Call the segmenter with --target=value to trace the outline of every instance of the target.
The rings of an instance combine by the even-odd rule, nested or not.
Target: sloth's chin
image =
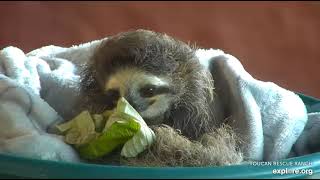
[[[142,114],[142,117],[147,124],[148,125],[155,125],[162,124],[164,121],[164,115],[160,115],[151,117],[145,115],[144,117]]]

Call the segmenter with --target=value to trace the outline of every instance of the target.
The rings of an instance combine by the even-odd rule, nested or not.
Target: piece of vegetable
[[[79,152],[81,157],[88,159],[96,159],[108,154],[109,153],[119,146],[122,145],[134,136],[135,132],[136,134],[140,128],[140,124],[136,121],[133,119],[128,119],[124,120],[120,120],[113,123],[108,130],[104,132],[98,137],[87,144],[77,147],[78,152]]]
[[[95,126],[96,133],[97,132],[102,132],[102,130],[103,130],[107,120],[108,119],[104,118],[104,116],[100,114],[94,114],[93,117],[94,122]]]
[[[122,156],[130,158],[131,157],[135,157],[140,153],[147,149],[147,148],[151,146],[155,139],[155,135],[153,131],[147,126],[142,125],[138,132],[129,140],[125,143],[122,149],[121,154]]]
[[[155,139],[155,135],[153,131],[149,128],[143,119],[137,111],[127,102],[125,98],[121,98],[118,102],[116,112],[112,115],[111,116],[106,125],[107,130],[110,125],[108,124],[113,124],[111,123],[118,120],[114,119],[114,118],[117,114],[117,112],[120,112],[129,117],[126,118],[133,117],[134,117],[136,121],[140,123],[140,128],[138,132],[129,140],[125,143],[122,149],[121,154],[122,156],[127,157],[135,157],[140,153],[144,151],[147,148],[153,143]],[[125,118],[127,117],[122,117]]]
[[[57,125],[58,130],[65,134],[65,139],[66,143],[71,144],[79,145],[87,143],[91,140],[97,136],[97,134],[95,131],[95,125],[93,121],[89,112],[87,111],[83,111],[72,120],[67,122],[63,124]]]
[[[108,154],[118,147],[123,146],[121,153],[122,156],[129,157],[134,157],[136,156],[150,146],[153,142],[155,138],[154,132],[150,129],[136,110],[127,102],[125,98],[121,98],[118,100],[117,107],[113,110],[108,110],[100,114],[94,114],[92,117],[88,111],[84,111],[70,121],[57,126],[60,131],[65,134],[65,139],[66,143],[74,145],[80,156],[86,159],[97,159]]]

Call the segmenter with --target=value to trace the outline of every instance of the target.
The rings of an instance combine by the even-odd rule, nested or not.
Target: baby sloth
[[[105,110],[114,108],[118,99],[123,96],[140,114],[151,128],[155,131],[157,139],[153,146],[146,152],[135,158],[126,159],[123,163],[135,165],[174,166],[200,166],[234,164],[241,162],[242,156],[238,149],[238,140],[229,127],[223,124],[223,113],[219,109],[219,102],[214,91],[214,82],[210,71],[201,65],[195,54],[195,49],[186,44],[167,35],[146,30],[137,30],[118,34],[107,39],[97,48],[92,58],[84,67],[81,77],[81,91],[84,97],[83,109],[88,109],[93,113],[100,113]]]

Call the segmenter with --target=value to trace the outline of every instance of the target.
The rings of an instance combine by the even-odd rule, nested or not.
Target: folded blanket
[[[5,47],[0,53],[0,148],[0,152],[51,160],[62,160],[76,162],[80,161],[78,156],[70,146],[64,143],[61,137],[48,133],[47,129],[54,123],[58,123],[65,119],[69,119],[79,112],[75,112],[73,108],[80,99],[79,92],[79,72],[82,63],[89,60],[95,48],[103,40],[98,40],[67,48],[55,46],[48,46],[38,49],[26,54],[16,47]],[[225,113],[231,120],[230,124],[244,139],[243,148],[245,157],[250,160],[266,161],[283,159],[288,157],[297,156],[312,152],[320,147],[319,135],[320,125],[320,113],[307,114],[306,108],[302,101],[295,93],[280,87],[273,83],[260,81],[252,77],[243,67],[238,59],[220,50],[206,49],[199,49],[196,53],[204,67],[211,71],[215,80],[216,91],[220,95]],[[312,143],[312,150],[309,148]]]
[[[43,83],[41,75],[52,73],[47,63],[39,59],[33,57],[29,58],[20,50],[16,48],[11,47],[3,49],[0,53],[0,112],[0,125],[1,129],[0,134],[0,152],[5,153],[10,153],[33,158],[48,159],[70,161],[80,161],[76,153],[70,146],[64,143],[62,138],[46,132],[48,127],[53,123],[62,121],[63,120],[51,106],[40,97],[40,91],[42,91],[42,85]]]
[[[290,152],[293,145],[301,134],[308,119],[306,107],[299,96],[290,91],[280,87],[273,83],[260,81],[254,78],[244,69],[239,60],[230,55],[218,50],[200,50],[198,53],[203,64],[209,68],[215,78],[215,84],[224,104],[224,109],[228,110],[228,114],[234,120],[231,124],[244,140],[245,143],[243,149],[246,156],[252,160],[260,160],[269,161],[283,159],[287,157]]]

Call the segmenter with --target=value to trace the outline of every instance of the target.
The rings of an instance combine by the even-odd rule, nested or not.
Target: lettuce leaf
[[[92,139],[96,137],[97,133],[95,131],[95,125],[93,121],[89,112],[87,111],[83,111],[73,119],[72,120],[62,124],[56,126],[59,131],[64,134],[65,134],[65,141],[69,144],[84,144],[88,142]]]
[[[153,131],[149,128],[140,115],[127,101],[126,99],[122,97],[118,101],[116,108],[112,110],[108,110],[100,114],[95,114],[91,116],[88,111],[84,111],[70,121],[59,125],[57,127],[65,136],[66,143],[74,145],[75,148],[83,159],[97,159],[108,154],[120,146],[123,146],[121,155],[127,157],[135,157],[153,143],[155,136]]]
[[[136,134],[140,128],[140,124],[133,118],[129,118],[131,119],[121,120],[115,121],[108,129],[108,131],[104,131],[101,135],[87,144],[76,147],[81,157],[88,159],[96,159],[108,154],[109,153],[119,146],[124,144]]]

